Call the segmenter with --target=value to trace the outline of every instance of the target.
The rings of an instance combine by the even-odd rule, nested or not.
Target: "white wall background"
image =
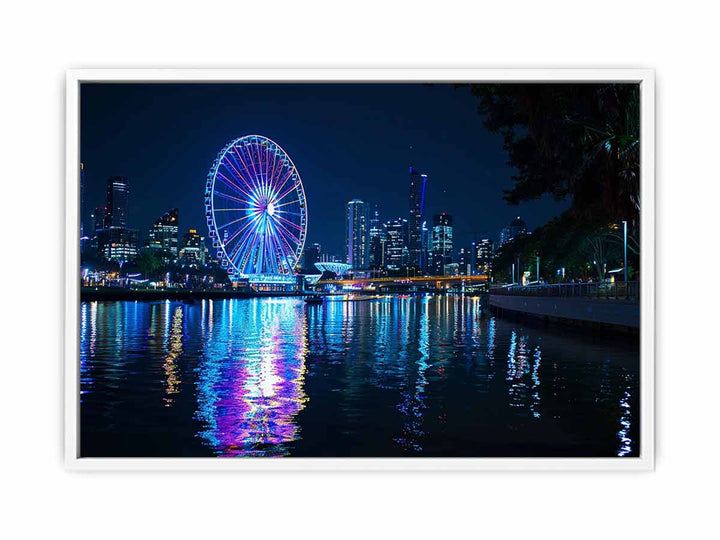
[[[2,317],[1,378],[2,495],[0,527],[6,538],[58,537],[73,534],[93,538],[275,537],[281,535],[336,538],[491,537],[613,538],[665,534],[688,538],[709,537],[717,528],[718,388],[717,272],[718,118],[717,19],[708,2],[547,1],[481,2],[302,1],[290,2],[159,2],[127,0],[122,2],[10,2],[3,5],[0,38],[3,72],[0,126],[2,261],[0,272]],[[657,468],[652,474],[333,474],[67,473],[62,466],[62,385],[61,380],[64,69],[84,67],[241,67],[246,66],[646,67],[657,69],[658,322],[657,327]]]

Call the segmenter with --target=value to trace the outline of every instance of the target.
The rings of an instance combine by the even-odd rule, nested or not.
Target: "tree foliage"
[[[149,279],[154,279],[161,268],[163,268],[163,260],[155,254],[151,249],[143,249],[137,259],[137,263],[144,276]]]
[[[500,251],[498,267],[521,256],[528,261],[539,255],[546,264],[586,271],[588,262],[598,261],[598,253],[613,259],[617,254],[613,246],[622,241],[622,230],[618,236],[617,225],[623,220],[629,223],[629,247],[633,256],[639,256],[639,138],[640,128],[639,85],[635,84],[523,84],[471,85],[472,93],[479,98],[478,112],[484,117],[484,124],[491,131],[502,135],[509,165],[517,171],[513,178],[514,186],[505,192],[504,198],[511,205],[549,195],[558,200],[570,200],[570,207],[562,215],[539,228],[530,236],[515,240]]]

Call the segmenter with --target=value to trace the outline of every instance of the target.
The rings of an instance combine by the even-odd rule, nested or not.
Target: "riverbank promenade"
[[[490,309],[501,313],[507,311],[537,317],[548,320],[557,320],[585,324],[596,324],[636,330],[640,327],[639,282],[615,282],[613,283],[586,283],[496,287],[490,289],[489,302]]]

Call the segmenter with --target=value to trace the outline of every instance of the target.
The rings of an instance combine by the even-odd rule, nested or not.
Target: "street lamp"
[[[626,283],[626,289],[627,287],[628,276],[627,273],[627,221],[623,221],[623,230],[624,252],[624,280]]]

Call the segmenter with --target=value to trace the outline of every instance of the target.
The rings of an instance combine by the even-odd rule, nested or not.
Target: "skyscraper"
[[[510,222],[510,224],[502,229],[500,233],[500,241],[499,243],[501,246],[517,237],[522,235],[527,234],[527,228],[525,222],[518,216]]]
[[[203,265],[205,262],[205,253],[206,249],[204,243],[204,238],[199,235],[196,229],[190,229],[183,236],[179,253],[179,261],[184,265],[197,267]]]
[[[397,270],[402,268],[408,265],[409,255],[409,251],[407,247],[408,223],[406,219],[398,218],[397,220],[391,221],[385,224],[387,238],[385,246],[385,265],[388,269]]]
[[[79,218],[80,237],[82,242],[84,235],[84,176],[84,167],[83,163],[80,163],[79,182],[80,191],[79,198],[80,207],[79,212]]]
[[[107,179],[107,186],[106,212],[104,228],[127,228],[127,223],[129,200],[129,187],[126,177],[117,176]]]
[[[429,229],[427,225],[427,221],[423,221],[421,228],[422,250],[422,261],[421,272],[424,274],[430,274],[430,263],[429,265],[430,257],[431,234]]]
[[[474,274],[485,275],[490,273],[492,269],[493,247],[493,241],[489,238],[483,238],[473,244],[474,252],[473,256],[474,260]]]
[[[460,275],[474,275],[473,268],[472,254],[473,250],[463,247],[458,250],[458,270]]]
[[[101,256],[110,261],[126,262],[136,260],[138,252],[138,230],[119,227],[112,227],[100,231],[99,240],[99,247],[101,252]]]
[[[303,257],[302,268],[303,273],[309,274],[313,274],[317,272],[315,265],[315,263],[320,262],[321,250],[321,245],[318,243],[314,243],[304,248],[302,256]]]
[[[369,259],[369,241],[368,237],[369,221],[368,211],[366,203],[358,199],[353,199],[347,203],[346,214],[346,261],[354,270],[365,269],[368,267]]]
[[[452,216],[444,212],[440,214],[436,214],[433,219],[432,240],[431,250],[432,258],[432,270],[434,275],[444,275],[444,269],[445,265],[452,263],[453,230],[452,223]]]
[[[105,220],[106,210],[106,206],[98,206],[91,215],[93,226],[93,230],[90,242],[90,247],[93,252],[99,255],[99,239],[100,233],[103,229]]]
[[[127,229],[127,223],[129,200],[129,187],[126,177],[110,177],[106,184],[106,204],[104,208],[104,215],[102,221],[102,228],[97,229],[98,221],[100,217],[100,207],[96,209],[94,219],[96,226],[98,254],[108,260],[123,262],[133,260],[137,257],[138,249],[138,231],[134,229]]]
[[[157,219],[154,222],[149,232],[147,247],[151,249],[161,251],[165,253],[164,258],[175,258],[178,254],[178,232],[179,212],[177,208],[173,208]]]
[[[370,227],[369,236],[370,240],[369,261],[370,268],[381,268],[385,266],[385,252],[387,237],[386,225],[380,222],[379,213],[376,207],[370,222]]]
[[[425,191],[427,179],[427,175],[418,173],[411,165],[409,171],[410,175],[409,188],[409,207],[408,230],[408,241],[409,265],[419,268],[423,268],[422,235],[422,218],[424,206]]]

